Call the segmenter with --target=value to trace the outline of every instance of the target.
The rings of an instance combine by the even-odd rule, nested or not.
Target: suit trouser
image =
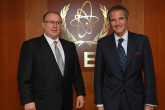
[[[123,91],[121,95],[121,100],[119,108],[119,110],[131,110],[130,105],[126,96],[125,92]]]

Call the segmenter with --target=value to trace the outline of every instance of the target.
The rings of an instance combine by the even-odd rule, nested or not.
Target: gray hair
[[[114,6],[108,10],[107,17],[107,18],[109,21],[110,23],[111,17],[110,19],[110,14],[112,11],[119,10],[123,10],[124,14],[125,17],[128,22],[129,11],[128,13],[128,11],[124,6],[118,5],[116,5]]]

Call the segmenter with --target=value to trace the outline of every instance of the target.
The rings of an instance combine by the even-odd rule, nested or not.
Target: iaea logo
[[[86,37],[86,35],[91,34],[92,34],[94,28],[96,23],[99,21],[99,18],[91,13],[93,13],[92,7],[92,3],[91,5],[90,1],[86,1],[82,6],[82,7],[77,9],[77,14],[73,17],[75,18],[71,20],[70,23],[72,26],[76,27],[78,35],[77,35],[80,39]],[[107,13],[108,11],[104,5],[98,4],[100,5],[100,9],[103,15],[104,19],[103,27],[102,28],[100,32],[95,36],[93,40],[89,41],[80,40],[76,39],[76,37],[71,33],[67,27],[66,22],[66,16],[70,6],[70,4],[64,6],[60,13],[63,21],[63,27],[62,31],[65,38],[66,39],[72,42],[73,42],[79,46],[80,46],[85,43],[89,45],[90,46],[94,44],[97,44],[97,41],[101,38],[106,36],[108,32],[109,28],[109,23],[107,19]],[[90,11],[89,9],[88,12],[89,14],[83,9],[87,7],[89,7]]]

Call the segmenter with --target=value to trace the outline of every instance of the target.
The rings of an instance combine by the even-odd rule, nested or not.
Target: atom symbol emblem
[[[82,38],[87,34],[91,34],[92,33],[92,29],[94,28],[95,23],[99,21],[99,18],[97,16],[93,16],[92,13],[92,6],[90,2],[88,1],[86,1],[83,5],[82,7],[77,10],[77,15],[75,15],[75,19],[71,20],[70,24],[73,26],[77,27],[78,35],[81,39]],[[90,9],[90,13],[88,16],[87,13],[82,9],[86,6],[87,8],[88,4]]]
[[[71,33],[67,27],[66,20],[66,16],[70,6],[70,4],[66,5],[65,5],[61,11],[60,14],[62,18],[62,27],[63,25],[62,31],[64,38],[68,40],[69,41],[73,42],[77,45],[80,46],[85,43],[87,43],[89,46],[96,45],[98,40],[101,38],[105,37],[107,35],[109,28],[110,27],[109,22],[107,18],[107,15],[108,11],[106,7],[104,5],[100,4],[98,5],[100,5],[100,9],[102,12],[104,18],[103,19],[104,21],[103,26],[100,32],[96,35],[94,39],[90,41],[86,40],[88,41],[81,40],[77,40],[75,36]],[[86,24],[85,22],[82,23]],[[93,24],[96,23],[95,21]],[[89,24],[88,26],[90,26]],[[84,27],[85,29],[85,26]]]

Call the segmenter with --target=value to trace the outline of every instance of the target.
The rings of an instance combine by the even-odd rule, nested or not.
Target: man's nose
[[[119,25],[119,20],[116,20],[116,25]]]

